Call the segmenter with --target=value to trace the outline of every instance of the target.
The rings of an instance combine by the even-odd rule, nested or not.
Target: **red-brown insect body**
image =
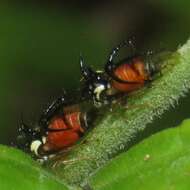
[[[81,125],[81,112],[72,112],[74,113],[70,113],[56,116],[52,118],[50,122],[48,127],[50,130],[47,134],[46,141],[42,148],[44,152],[52,152],[61,150],[73,146],[80,138],[82,134],[83,136],[84,130]],[[50,131],[53,130],[63,130],[61,129],[65,129],[67,130],[59,131]]]
[[[140,57],[136,57],[132,59],[130,63],[122,64],[119,66],[113,71],[115,76],[120,79],[124,81],[131,81],[136,83],[123,83],[116,81],[113,78],[111,82],[113,87],[118,90],[124,92],[130,92],[138,89],[144,86],[145,81],[149,79],[149,76],[145,68],[145,65],[143,61]]]

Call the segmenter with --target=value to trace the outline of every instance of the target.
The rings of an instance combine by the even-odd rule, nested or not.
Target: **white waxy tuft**
[[[43,144],[47,143],[46,142],[46,137],[44,136],[43,135],[42,140]]]
[[[34,152],[38,157],[39,153],[38,155],[38,150],[42,143],[40,140],[36,140],[32,142],[30,148],[31,152]]]
[[[99,86],[95,88],[94,93],[95,95],[96,93],[96,99],[99,100],[100,100],[100,96],[101,92],[105,90],[105,86],[103,85],[99,85]]]

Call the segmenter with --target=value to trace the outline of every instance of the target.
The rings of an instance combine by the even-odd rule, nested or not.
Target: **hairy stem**
[[[148,101],[149,106],[134,107],[133,109],[128,109],[117,106],[113,112],[108,111],[103,117],[97,120],[95,128],[89,133],[85,139],[85,143],[82,143],[73,150],[68,158],[74,161],[69,164],[60,164],[55,170],[57,174],[65,179],[68,183],[78,185],[84,183],[88,176],[97,169],[105,164],[112,157],[129,146],[130,142],[138,132],[144,129],[148,123],[152,122],[154,118],[159,116],[166,110],[175,104],[182,95],[183,97],[190,87],[190,39],[186,44],[173,53],[165,55],[162,60],[158,55],[155,61],[160,61],[165,66],[161,71],[162,75],[158,76],[152,83],[151,86],[140,90],[128,99],[128,105],[145,105]]]

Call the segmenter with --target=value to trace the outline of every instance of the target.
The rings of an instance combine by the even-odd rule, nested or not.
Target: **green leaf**
[[[42,169],[39,165],[28,156],[22,152],[13,148],[9,148],[5,146],[0,145],[0,189],[3,190],[26,190],[24,189],[31,190],[64,190],[68,189],[63,183],[63,182],[57,179],[52,175],[46,171]]]
[[[190,120],[186,120],[178,127],[166,130],[150,137],[134,147],[127,152],[121,154],[110,162],[104,167],[98,171],[95,175],[91,176],[88,184],[94,189],[99,190],[113,190],[117,189],[122,190],[131,189],[152,190],[173,189],[171,190],[181,189],[179,190],[189,189],[190,185],[190,179],[189,181],[190,171],[190,141],[189,143],[190,135]]]

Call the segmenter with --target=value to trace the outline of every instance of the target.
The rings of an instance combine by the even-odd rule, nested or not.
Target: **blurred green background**
[[[9,144],[15,140],[18,124],[22,114],[28,123],[36,121],[43,108],[60,94],[63,88],[67,90],[76,89],[80,86],[79,55],[81,51],[87,63],[95,68],[102,68],[111,49],[120,42],[130,36],[134,36],[136,40],[136,45],[139,50],[145,51],[148,49],[155,51],[166,50],[172,51],[182,44],[188,39],[190,32],[190,14],[189,10],[190,2],[183,0],[164,1],[164,0],[157,1],[149,0],[136,1],[127,0],[125,1],[115,0],[90,1],[84,0],[51,1],[47,2],[40,1],[14,2],[0,2],[0,78],[1,124],[0,143],[5,144]],[[139,137],[145,136],[160,129],[178,124],[182,120],[190,116],[190,103],[189,96],[181,100],[176,108],[172,109],[165,113],[162,119],[158,119],[154,122],[155,127],[152,131],[151,124]]]

